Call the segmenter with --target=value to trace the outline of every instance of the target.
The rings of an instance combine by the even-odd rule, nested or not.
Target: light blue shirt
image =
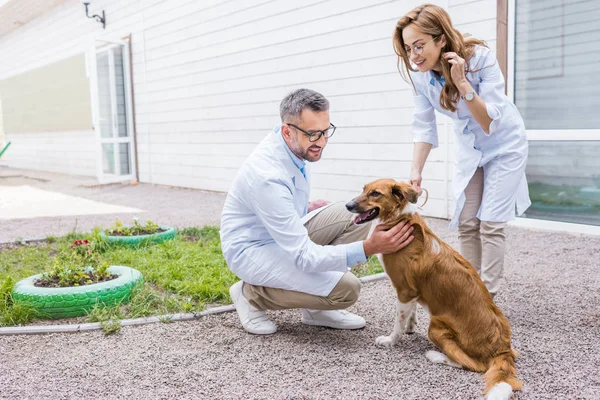
[[[282,137],[280,124],[257,147],[242,165],[230,189],[223,209],[221,221],[221,239],[223,253],[230,269],[245,282],[255,285],[298,291],[319,296],[327,296],[350,267],[366,260],[362,242],[332,246],[320,246],[311,241],[301,219],[306,214],[310,192],[309,188],[311,179],[310,166],[291,152]],[[306,176],[299,171],[302,165]]]

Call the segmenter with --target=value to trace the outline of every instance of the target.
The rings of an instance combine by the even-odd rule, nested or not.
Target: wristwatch
[[[473,100],[475,96],[475,92],[473,91],[467,91],[464,96],[461,96],[462,99],[467,101],[471,101]]]

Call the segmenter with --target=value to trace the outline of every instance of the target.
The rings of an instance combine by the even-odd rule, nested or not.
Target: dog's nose
[[[348,211],[352,212],[356,205],[354,200],[353,200],[349,202],[344,206],[346,207]]]

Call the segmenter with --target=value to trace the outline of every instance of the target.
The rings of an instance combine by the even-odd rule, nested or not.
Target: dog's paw
[[[377,345],[387,347],[391,347],[395,345],[397,341],[394,337],[390,335],[391,336],[381,336],[377,337],[375,341]]]
[[[462,368],[462,366],[452,361],[443,353],[431,350],[430,350],[425,353],[426,358],[433,363],[440,364],[442,364],[450,366],[457,368]]]
[[[500,382],[493,387],[486,396],[486,400],[509,400],[513,392],[511,387],[508,383],[504,382]]]
[[[436,351],[430,350],[425,353],[426,358],[433,363],[439,364],[443,364],[448,362],[449,361],[445,354]]]

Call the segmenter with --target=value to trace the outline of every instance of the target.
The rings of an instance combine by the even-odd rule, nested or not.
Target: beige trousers
[[[360,293],[361,283],[351,272],[344,274],[328,296],[316,296],[305,293],[261,286],[257,286],[244,283],[244,294],[250,303],[257,308],[265,310],[274,310],[296,308],[303,308],[329,310],[347,308],[356,302]],[[321,245],[333,245],[350,243],[366,239],[370,228],[370,224],[356,225],[352,224],[352,214],[347,211],[343,203],[336,203],[323,210],[305,224],[310,238],[315,243]]]
[[[458,230],[459,236],[460,253],[468,260],[477,271],[493,297],[499,291],[503,274],[505,247],[505,230],[506,222],[491,222],[481,221],[476,217],[481,204],[484,186],[484,172],[482,166],[476,170],[465,190],[466,201],[459,218],[459,226]]]

